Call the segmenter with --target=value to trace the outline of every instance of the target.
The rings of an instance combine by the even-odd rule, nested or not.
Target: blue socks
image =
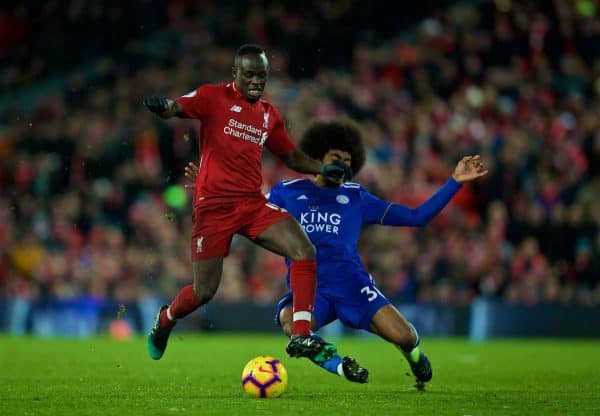
[[[336,374],[342,376],[343,374],[342,359],[339,355],[335,354],[333,357],[328,360],[321,363],[316,363],[321,367],[327,371],[331,373]]]
[[[319,366],[325,370],[329,372],[340,376],[344,376],[342,364],[343,360],[339,355],[335,354],[330,359],[320,363],[315,362],[315,364]],[[316,337],[322,340],[322,338],[316,334],[312,333]]]

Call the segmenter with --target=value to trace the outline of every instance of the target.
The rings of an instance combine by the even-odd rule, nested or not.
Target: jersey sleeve
[[[361,210],[364,224],[380,224],[387,210],[391,203],[388,201],[383,200],[370,193],[361,186],[359,191],[361,199]]]
[[[189,118],[202,120],[207,115],[209,106],[208,103],[209,99],[208,94],[208,89],[205,85],[200,87],[180,97],[176,100],[182,108],[185,117]]]
[[[281,114],[272,105],[269,110],[273,119],[273,127],[265,143],[265,146],[270,152],[279,157],[289,155],[296,147],[296,146],[288,134]]]
[[[363,197],[364,202],[363,209],[363,215],[365,219],[365,223],[371,224],[376,223],[383,225],[400,226],[424,226],[444,208],[461,188],[461,184],[450,178],[438,191],[422,204],[414,209],[403,205],[381,200],[362,189],[368,196]],[[386,207],[381,212],[383,204]],[[372,209],[373,213],[369,213]]]
[[[282,193],[282,189],[283,187],[281,183],[277,183],[271,190],[267,195],[266,193],[266,199],[267,197],[268,201],[282,208],[285,208],[284,203],[284,201]]]

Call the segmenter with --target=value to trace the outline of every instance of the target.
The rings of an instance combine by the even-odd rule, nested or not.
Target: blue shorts
[[[371,320],[377,311],[391,302],[380,292],[370,277],[368,281],[360,280],[346,283],[332,288],[317,288],[313,313],[318,329],[338,319],[347,327],[370,331]],[[275,320],[280,326],[279,316],[282,309],[292,305],[292,295],[290,291],[278,302]]]

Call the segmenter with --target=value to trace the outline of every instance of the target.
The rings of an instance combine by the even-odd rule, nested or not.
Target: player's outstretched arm
[[[144,100],[144,105],[152,112],[156,114],[162,118],[167,119],[172,117],[177,116],[181,117],[183,114],[183,110],[181,106],[177,101],[171,100],[163,96],[153,96]]]
[[[281,157],[281,160],[285,163],[287,167],[295,171],[302,173],[313,174],[319,174],[323,163],[311,158],[302,151],[297,148],[287,155]]]
[[[373,213],[384,212],[378,219],[376,217],[374,222],[384,225],[399,226],[424,226],[443,209],[460,189],[463,183],[475,180],[487,174],[488,170],[484,168],[479,155],[465,156],[459,161],[451,178],[433,195],[429,199],[419,206],[415,208],[411,208],[398,204],[384,201],[385,207],[381,204],[374,203],[372,206]]]
[[[452,176],[454,180],[460,183],[463,183],[475,180],[487,174],[488,170],[484,168],[479,155],[475,155],[473,156],[466,156],[461,159],[458,163]]]

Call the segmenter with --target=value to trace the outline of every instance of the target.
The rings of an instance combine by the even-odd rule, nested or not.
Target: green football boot
[[[167,328],[161,327],[160,322],[160,315],[162,311],[168,308],[168,305],[163,305],[160,309],[156,316],[154,324],[152,329],[147,339],[147,346],[148,352],[151,358],[155,360],[159,360],[163,355],[166,348],[169,336],[173,327]]]

